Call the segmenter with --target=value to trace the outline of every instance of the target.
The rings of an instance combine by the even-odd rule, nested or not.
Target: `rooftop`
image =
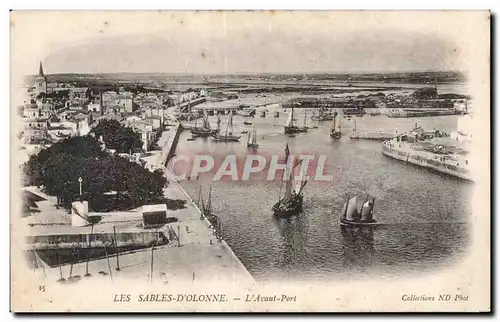
[[[167,205],[165,204],[157,204],[153,205],[146,205],[142,206],[142,211],[143,213],[154,212],[158,212],[162,211],[166,212],[167,210]]]

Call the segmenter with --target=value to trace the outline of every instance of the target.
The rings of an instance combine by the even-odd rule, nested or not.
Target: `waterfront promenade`
[[[180,199],[186,201],[186,208],[168,211],[167,216],[176,220],[159,230],[173,232],[176,237],[167,245],[122,253],[118,256],[114,255],[89,262],[88,267],[85,261],[71,265],[50,268],[45,264],[38,272],[54,282],[63,276],[67,280],[70,276],[79,276],[78,283],[84,283],[88,279],[111,282],[124,279],[128,280],[132,279],[137,282],[169,284],[201,283],[205,284],[218,283],[243,287],[253,286],[255,281],[225,241],[217,239],[209,221],[201,215],[200,210],[165,167],[165,160],[175,149],[178,133],[182,128],[178,122],[174,121],[169,131],[164,131],[157,144],[163,147],[162,151],[157,151],[146,158],[146,168],[153,169],[159,168],[163,169],[168,180],[168,185],[165,189],[165,196],[171,199]],[[92,276],[84,277],[88,271]]]

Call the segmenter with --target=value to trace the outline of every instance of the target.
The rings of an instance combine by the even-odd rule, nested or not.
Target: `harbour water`
[[[194,141],[185,141],[191,135],[187,130],[180,137],[177,153],[207,154],[222,158],[229,154],[244,158],[246,154],[282,154],[287,141],[293,154],[322,154],[327,156],[324,173],[335,177],[331,182],[309,182],[305,189],[304,212],[289,219],[274,219],[270,208],[276,202],[279,190],[279,182],[265,180],[267,172],[249,182],[228,180],[212,181],[215,170],[192,181],[183,181],[182,185],[195,200],[201,184],[207,192],[212,185],[212,202],[215,213],[219,215],[224,225],[224,238],[256,280],[343,278],[368,277],[372,274],[389,276],[423,272],[446,267],[459,258],[467,251],[468,237],[469,197],[474,184],[393,160],[382,155],[380,142],[350,140],[348,135],[352,130],[352,121],[343,120],[343,137],[339,142],[332,141],[328,134],[331,124],[324,122],[317,128],[291,138],[284,135],[282,126],[287,116],[283,115],[278,119],[271,116],[264,118],[254,117],[252,121],[258,132],[260,148],[255,152],[247,149],[245,134],[239,143],[217,143],[209,139],[198,138]],[[382,224],[369,230],[341,231],[338,220],[345,197],[365,190],[376,197],[375,217]],[[457,116],[429,117],[418,119],[392,119],[385,116],[367,116],[356,119],[357,127],[371,131],[397,128],[402,132],[411,130],[416,122],[425,129],[437,128],[448,133],[456,128]],[[243,117],[235,116],[235,134],[244,128]],[[303,111],[298,111],[297,120],[301,121]]]
[[[245,127],[242,116],[234,116],[234,134],[250,128],[256,126],[260,148],[255,150],[247,149],[245,133],[239,143],[217,143],[210,139],[197,138],[193,141],[186,141],[190,136],[189,130],[181,134],[176,154],[207,154],[213,156],[218,165],[226,155],[234,154],[243,161],[247,154],[282,155],[287,142],[292,154],[326,155],[326,163],[323,173],[334,176],[332,181],[309,181],[304,191],[303,213],[288,219],[274,219],[271,206],[277,201],[280,185],[278,181],[268,181],[266,167],[261,174],[252,174],[249,181],[233,181],[227,176],[220,181],[211,181],[217,169],[193,179],[180,182],[195,201],[201,185],[206,193],[211,186],[213,211],[223,220],[223,237],[256,280],[307,280],[382,277],[422,274],[447,267],[460,260],[468,250],[469,236],[470,198],[474,184],[388,158],[381,153],[381,142],[348,139],[355,126],[358,131],[406,132],[418,125],[427,130],[438,129],[447,133],[456,130],[458,116],[446,116],[415,118],[391,118],[382,115],[346,118],[341,118],[342,139],[334,142],[329,135],[331,122],[321,122],[318,128],[290,137],[283,135],[283,126],[289,114],[276,105],[267,107],[269,112],[265,118],[257,116],[249,119],[254,125]],[[380,225],[369,229],[340,230],[339,216],[346,198],[360,192],[367,192],[376,197],[374,213]],[[466,94],[466,84],[445,84],[438,88],[439,92]],[[298,125],[303,123],[305,109],[297,109],[295,114]],[[307,113],[307,125],[312,125],[310,109]],[[280,118],[273,118],[273,110],[280,110]],[[226,117],[222,117],[221,127],[224,131]],[[210,123],[215,126],[215,117],[210,116]],[[265,100],[275,101],[268,96]]]

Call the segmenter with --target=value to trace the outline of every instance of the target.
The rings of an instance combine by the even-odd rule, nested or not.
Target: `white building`
[[[101,110],[101,104],[99,103],[90,103],[89,105],[88,103],[87,110],[89,112],[100,112]]]

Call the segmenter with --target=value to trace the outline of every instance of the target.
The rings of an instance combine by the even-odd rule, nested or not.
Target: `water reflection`
[[[375,259],[374,256],[375,252],[374,245],[374,227],[368,227],[340,226],[341,231],[343,255],[343,268],[368,268],[373,264]]]
[[[278,229],[282,239],[281,243],[279,247],[283,256],[278,262],[278,267],[285,267],[294,266],[301,262],[305,255],[305,249],[304,244],[306,240],[305,230],[304,213],[297,214],[299,215],[284,218],[276,217],[273,218],[275,224]]]

